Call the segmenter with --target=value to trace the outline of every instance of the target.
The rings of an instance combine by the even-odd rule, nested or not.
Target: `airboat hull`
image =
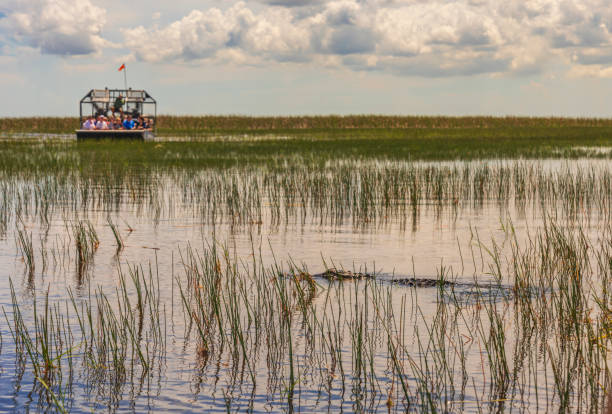
[[[76,134],[77,140],[101,140],[105,139],[128,140],[155,141],[155,136],[152,131],[148,130],[75,130]]]

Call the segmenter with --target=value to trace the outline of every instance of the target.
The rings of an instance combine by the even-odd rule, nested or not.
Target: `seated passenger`
[[[141,124],[142,129],[146,129],[145,130],[149,128],[148,121],[146,117],[143,117],[140,126]]]
[[[87,130],[91,130],[95,129],[95,121],[93,117],[90,117],[86,119],[86,120],[82,125],[82,129]]]
[[[114,130],[118,130],[122,129],[122,123],[120,118],[118,117],[114,117],[110,119]]]
[[[95,126],[97,130],[106,130],[108,129],[108,125],[106,121],[104,116],[100,116],[99,115],[98,120],[95,125]]]
[[[143,117],[140,115],[139,115],[137,120],[136,121],[136,128],[140,130],[145,129],[144,125],[145,123]]]
[[[128,115],[126,119],[123,121],[123,125],[124,129],[129,130],[135,129],[134,128],[135,124],[131,117],[131,116]]]

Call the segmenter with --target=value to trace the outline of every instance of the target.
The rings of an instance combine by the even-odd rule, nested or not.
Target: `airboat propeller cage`
[[[85,121],[84,117],[103,115],[107,115],[112,111],[116,99],[121,95],[125,101],[122,110],[125,115],[129,115],[136,116],[140,115],[153,120],[153,132],[156,132],[156,120],[157,108],[156,101],[149,93],[144,90],[128,89],[92,89],[80,100],[80,126]]]

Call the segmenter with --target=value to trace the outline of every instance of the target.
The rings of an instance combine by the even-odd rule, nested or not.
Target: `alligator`
[[[514,288],[510,286],[498,284],[480,284],[476,282],[453,281],[440,278],[425,278],[403,277],[390,279],[384,278],[379,280],[398,285],[417,288],[448,288],[457,289],[455,298],[461,297],[465,300],[470,300],[474,297],[481,298],[483,294],[496,299],[509,299],[515,296]],[[370,279],[378,279],[374,273],[360,272],[355,272],[333,268],[329,268],[323,272],[313,274],[306,272],[298,272],[291,275],[300,279],[309,281],[314,289],[314,279],[319,278],[325,279],[329,281],[346,281]],[[285,273],[284,276],[290,276]]]
[[[316,278],[322,278],[330,280],[360,279],[376,278],[375,276],[368,273],[354,272],[347,270],[339,270],[335,268],[328,268],[325,272],[311,275]]]
[[[355,272],[333,268],[329,268],[325,272],[311,275],[312,277],[319,278],[323,278],[329,280],[346,280],[369,279],[375,278],[375,275],[369,273]],[[413,287],[447,287],[455,285],[456,283],[448,280],[433,278],[398,278],[389,280],[389,282]]]

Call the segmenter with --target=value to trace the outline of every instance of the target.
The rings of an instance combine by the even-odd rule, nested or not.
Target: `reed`
[[[112,222],[110,218],[108,218],[108,226],[110,227],[116,242],[117,248],[117,252],[121,251],[122,250],[124,246],[124,242],[119,230],[116,225]]]
[[[25,269],[29,276],[33,276],[35,269],[35,265],[34,250],[32,238],[32,233],[28,234],[26,229],[22,226],[17,228],[17,244],[20,250],[22,258],[25,264]]]
[[[47,227],[53,216],[76,214],[83,209],[102,207],[111,212],[128,203],[154,222],[172,217],[177,213],[198,218],[207,223],[229,220],[233,225],[262,225],[266,221],[274,225],[293,222],[326,225],[341,225],[348,222],[358,226],[399,222],[402,228],[409,224],[416,226],[422,212],[434,211],[440,217],[449,212],[458,219],[465,211],[492,204],[505,208],[513,207],[544,211],[573,221],[609,215],[612,199],[609,189],[612,182],[612,172],[607,164],[564,167],[550,171],[545,163],[518,161],[517,162],[459,163],[443,166],[398,162],[347,162],[319,169],[306,165],[293,165],[281,168],[234,168],[211,171],[178,170],[149,172],[116,171],[111,175],[85,175],[50,178],[45,175],[30,177],[28,173],[19,174],[13,179],[26,180],[25,184],[7,186],[4,214],[7,221],[20,217],[37,220]],[[84,223],[74,231],[83,263],[91,255],[97,242]],[[123,246],[124,242],[115,224],[110,223],[117,247]],[[125,186],[126,191],[115,191]]]

